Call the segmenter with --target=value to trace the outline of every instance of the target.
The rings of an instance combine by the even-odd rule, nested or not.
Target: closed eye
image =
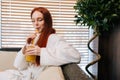
[[[38,19],[39,22],[43,21],[43,19]]]

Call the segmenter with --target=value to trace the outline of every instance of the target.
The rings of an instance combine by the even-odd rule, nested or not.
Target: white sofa
[[[0,51],[0,71],[3,71],[9,69],[15,69],[15,67],[13,65],[14,60],[17,53],[18,52],[10,52],[4,51]],[[65,80],[62,72],[61,67],[50,67],[48,68],[44,71],[43,71],[39,77],[39,80]]]

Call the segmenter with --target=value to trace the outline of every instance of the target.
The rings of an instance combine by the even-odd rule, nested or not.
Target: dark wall
[[[120,80],[120,24],[118,25],[113,29],[109,32],[108,33],[104,32],[103,31],[104,35],[103,33],[99,38],[99,52],[101,56],[101,59],[98,64],[98,80]]]

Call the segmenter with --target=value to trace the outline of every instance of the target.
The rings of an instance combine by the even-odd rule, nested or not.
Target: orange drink
[[[25,58],[27,62],[30,62],[35,63],[36,59],[36,55],[27,55]],[[34,48],[34,45],[31,44],[27,46],[26,49],[29,49]]]

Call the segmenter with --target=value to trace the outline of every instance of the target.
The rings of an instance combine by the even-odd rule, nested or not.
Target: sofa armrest
[[[67,64],[60,67],[62,67],[63,74],[65,78],[65,80],[91,80],[89,76],[76,64],[72,63],[71,64]]]

